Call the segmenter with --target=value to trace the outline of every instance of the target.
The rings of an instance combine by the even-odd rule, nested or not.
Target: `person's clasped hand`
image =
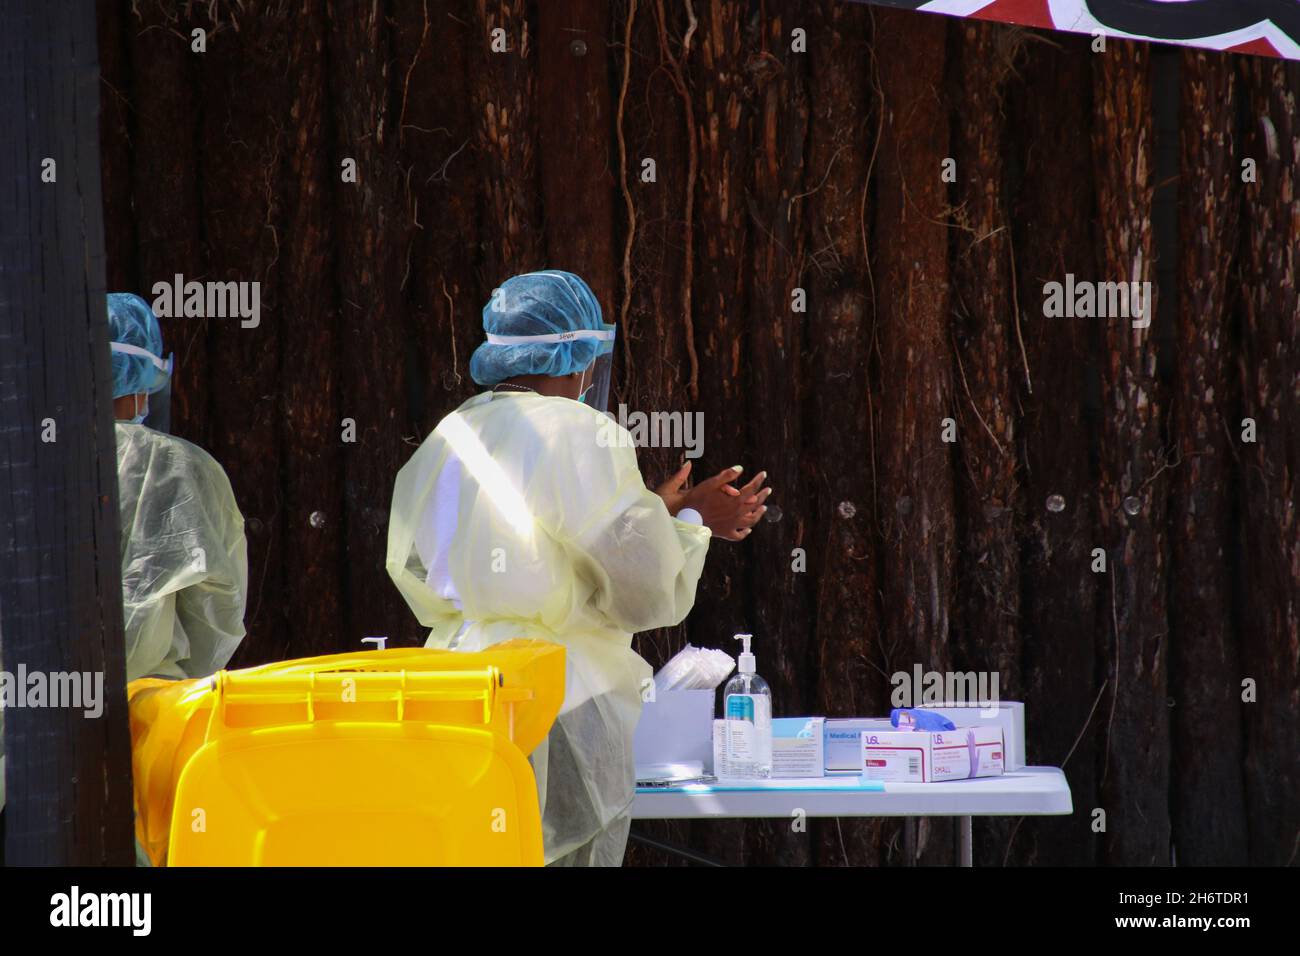
[[[731,541],[742,540],[750,534],[767,509],[765,502],[773,489],[762,487],[767,472],[759,472],[749,483],[738,489],[732,484],[743,472],[741,465],[726,469],[714,476],[694,486],[685,487],[693,464],[688,460],[671,478],[655,490],[664,501],[670,514],[675,515],[684,508],[694,509],[700,514],[703,522],[715,536]]]

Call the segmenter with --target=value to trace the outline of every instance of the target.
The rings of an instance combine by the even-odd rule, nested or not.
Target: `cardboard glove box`
[[[861,733],[862,775],[867,780],[887,782],[929,783],[1001,775],[1004,767],[1003,733],[997,726],[981,725],[940,732],[910,731],[869,731]]]
[[[939,713],[953,722],[958,729],[979,726],[996,726],[1002,730],[1005,747],[1004,755],[1005,771],[1009,773],[1023,769],[1026,763],[1024,704],[1017,701],[1000,701],[995,703],[969,705],[945,703],[941,705],[926,705],[923,709]]]

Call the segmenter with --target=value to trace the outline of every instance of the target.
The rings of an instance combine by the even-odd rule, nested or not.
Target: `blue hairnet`
[[[160,326],[148,303],[138,295],[127,293],[108,293],[107,304],[111,342],[145,350],[149,355],[134,354],[115,350],[111,356],[113,375],[113,398],[141,393],[148,394],[156,393],[165,387],[170,376],[171,363],[162,358],[163,343]],[[160,369],[159,362],[167,367]],[[151,360],[150,356],[157,359],[157,363]]]
[[[483,310],[484,332],[497,335],[520,336],[552,334],[580,330],[612,330],[612,326],[603,323],[600,305],[588,285],[577,275],[561,271],[545,271],[523,274],[510,278],[499,287]],[[568,341],[502,345],[485,342],[476,349],[470,360],[470,375],[479,385],[492,386],[512,377],[527,375],[565,376],[587,368],[596,356],[612,348],[612,342],[587,338]]]

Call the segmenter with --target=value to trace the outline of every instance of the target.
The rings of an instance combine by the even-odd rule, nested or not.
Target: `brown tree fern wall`
[[[889,707],[889,674],[913,668],[997,671],[1002,696],[1028,702],[1031,762],[1064,765],[1075,795],[1073,817],[977,824],[978,853],[986,863],[1293,862],[1300,858],[1300,574],[1297,254],[1300,66],[1193,51],[1162,55],[1180,77],[1178,135],[1161,134],[1154,117],[1156,52],[1149,47],[1027,31],[819,0],[648,0],[173,3],[101,2],[102,124],[110,288],[142,292],[170,277],[261,282],[262,325],[243,330],[235,319],[166,319],[163,330],[178,359],[173,430],[208,447],[227,468],[248,523],[253,591],[239,664],[345,649],[374,634],[413,645],[422,635],[383,572],[387,510],[394,473],[442,415],[476,390],[467,371],[490,290],[510,274],[549,266],[583,273],[620,329],[615,396],[633,409],[705,413],[704,475],[736,463],[769,472],[776,507],[747,543],[713,545],[695,611],[684,626],[637,639],[656,665],[686,641],[724,647],[735,630],[752,630],[781,713],[875,714]],[[950,860],[952,826],[841,819],[795,833],[784,821],[644,826],[737,862],[863,864]],[[1147,331],[1120,320],[1043,318],[1044,282],[1152,280],[1171,268]],[[1171,247],[1156,241],[1159,189],[1176,189],[1179,218]],[[666,478],[681,451],[642,449],[647,481]],[[1161,150],[1177,151],[1178,175],[1157,182]]]

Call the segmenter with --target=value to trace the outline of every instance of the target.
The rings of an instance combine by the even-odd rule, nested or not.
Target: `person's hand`
[[[692,462],[688,460],[672,477],[655,489],[655,493],[663,499],[670,515],[675,516],[685,505],[686,492],[684,486],[689,476]]]
[[[740,476],[742,469],[738,466],[726,470],[685,491],[682,507],[691,508],[697,511],[715,536],[731,541],[743,540],[751,533],[754,525],[760,520],[767,509],[764,503],[771,493],[771,488],[762,488],[767,472],[761,472],[739,490],[730,483]]]

